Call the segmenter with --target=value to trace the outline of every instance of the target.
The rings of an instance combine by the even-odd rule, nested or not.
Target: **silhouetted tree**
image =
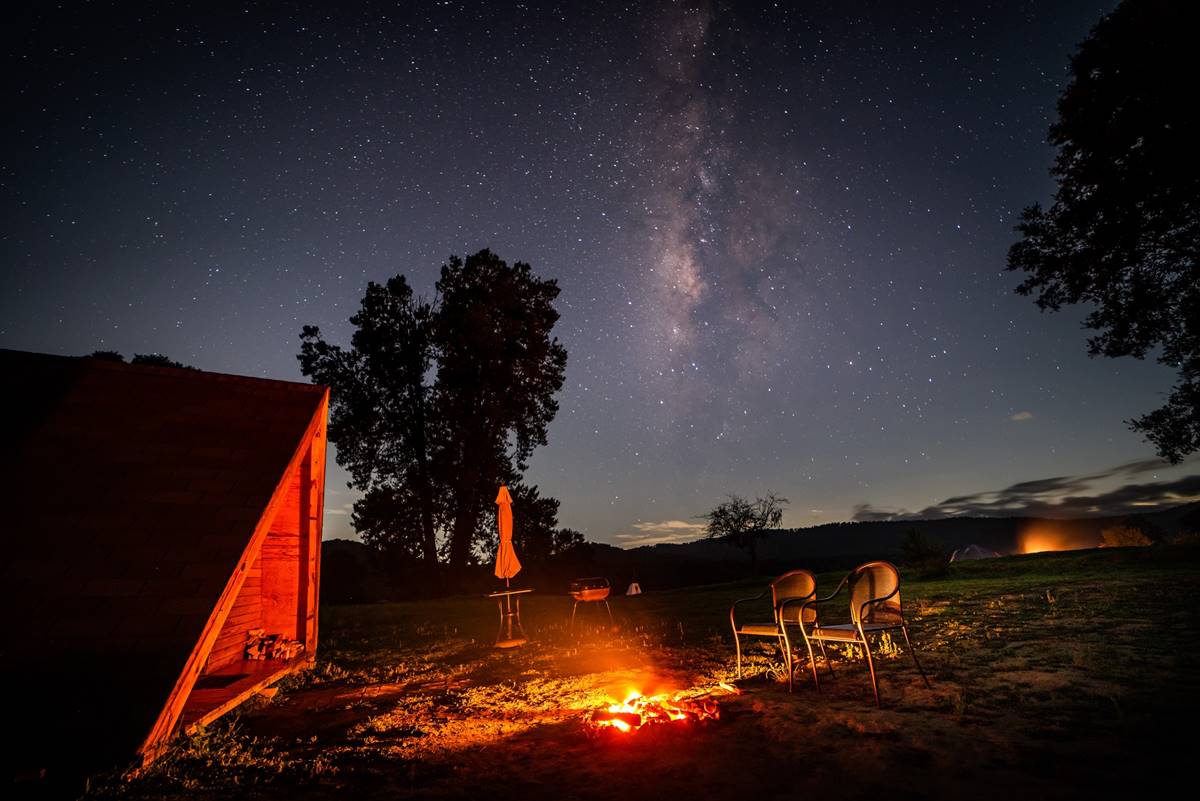
[[[724,541],[736,547],[747,550],[753,563],[757,561],[757,542],[771,529],[780,528],[783,508],[788,503],[786,499],[769,492],[765,497],[758,497],[753,501],[734,495],[729,495],[728,499],[700,518],[707,521],[705,538]]]
[[[544,562],[555,553],[555,536],[557,528],[557,512],[560,504],[557,499],[541,496],[537,487],[521,483],[508,486],[513,499],[514,525],[514,546],[519,558],[526,563]],[[494,554],[497,541],[494,524],[494,515],[483,518],[487,521],[486,532],[489,555]]]
[[[916,527],[906,529],[901,547],[904,564],[914,569],[918,578],[933,578],[943,575],[948,571],[949,557],[942,546],[930,540]]]
[[[1200,22],[1200,4],[1167,0],[1126,0],[1099,22],[1071,60],[1071,81],[1058,102],[1058,120],[1050,129],[1049,141],[1059,149],[1051,174],[1059,181],[1053,204],[1045,211],[1037,204],[1025,209],[1017,229],[1024,237],[1008,251],[1008,268],[1028,273],[1017,292],[1035,296],[1039,308],[1053,310],[1083,301],[1096,305],[1084,324],[1099,333],[1088,341],[1092,355],[1143,357],[1154,350],[1158,361],[1178,370],[1178,381],[1164,406],[1129,423],[1173,463],[1200,448],[1200,156],[1197,152],[1200,130],[1190,97],[1194,91],[1194,36]]]
[[[135,364],[193,370],[199,369],[174,360],[160,353],[152,353],[148,354],[135,354],[129,363]],[[108,350],[98,350],[89,354],[88,358],[124,363],[126,359],[120,352]]]
[[[325,342],[316,326],[304,326],[301,335],[300,369],[315,382],[332,387],[328,437],[337,447],[337,462],[350,472],[352,485],[365,493],[355,504],[352,522],[365,541],[374,546],[422,558],[431,566],[439,562],[434,520],[437,513],[431,465],[431,388],[425,381],[433,359],[433,306],[415,297],[404,276],[396,276],[383,285],[369,282],[358,312],[349,319],[355,327],[349,351]]]
[[[554,534],[551,555],[556,556],[574,552],[582,548],[587,544],[583,533],[573,529],[564,527],[557,530]]]
[[[486,552],[494,537],[494,499],[499,483],[530,494],[522,501],[514,490],[514,517],[552,532],[556,524],[557,500],[538,497],[536,488],[524,488],[519,479],[534,448],[546,442],[546,428],[558,409],[554,396],[563,383],[567,351],[550,333],[559,316],[552,306],[559,291],[554,280],[538,280],[527,263],[507,264],[486,249],[463,260],[453,256],[442,268],[434,302],[417,301],[402,275],[382,286],[370,283],[359,312],[351,320],[356,329],[348,351],[324,341],[317,327],[304,326],[299,357],[304,374],[333,388],[329,437],[338,449],[338,459],[365,495],[355,506],[354,524],[367,542],[416,556],[433,565],[442,556],[456,569]]]
[[[536,278],[529,264],[519,262],[509,265],[486,249],[463,260],[451,256],[436,285],[441,300],[434,322],[437,356],[435,406],[439,413],[438,475],[450,500],[449,562],[454,568],[468,562],[479,520],[493,505],[497,484],[520,476],[534,448],[545,443],[547,427],[559,408],[554,396],[563,384],[567,352],[551,332],[559,317],[552,304],[560,292],[555,281]]]

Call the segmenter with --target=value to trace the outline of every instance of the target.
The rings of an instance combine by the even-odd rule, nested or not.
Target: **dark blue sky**
[[[861,3],[843,2],[774,5],[424,3],[192,9],[90,3],[82,9],[32,9],[8,27],[0,294],[0,346],[58,353],[159,351],[203,369],[297,379],[297,332],[309,322],[341,342],[366,282],[403,272],[426,294],[446,256],[488,248],[558,280],[568,374],[548,447],[536,452],[530,477],[563,503],[559,520],[598,540],[621,543],[695,537],[698,516],[728,493],[777,492],[789,498],[788,526],[909,512],[1036,511],[1107,512],[1188,497],[1188,465],[1165,470],[1122,421],[1156,407],[1173,376],[1155,363],[1087,359],[1080,309],[1047,316],[1011,291],[1020,278],[1003,270],[1016,213],[1053,193],[1045,135],[1073,48],[1113,2]],[[327,536],[346,536],[351,493],[336,481],[329,486]]]

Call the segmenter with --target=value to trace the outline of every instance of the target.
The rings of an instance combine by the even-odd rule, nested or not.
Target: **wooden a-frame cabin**
[[[8,693],[11,775],[75,775],[155,759],[173,736],[211,721],[284,675],[310,663],[315,652],[326,447],[327,388],[305,384],[105,361],[0,350],[1,398],[7,441],[0,467],[4,559],[0,567],[4,615],[0,657]],[[245,660],[249,632],[259,630],[289,644],[289,658]]]

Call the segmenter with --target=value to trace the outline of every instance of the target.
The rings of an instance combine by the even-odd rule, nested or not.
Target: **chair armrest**
[[[799,625],[803,627],[803,618],[806,610],[811,607],[816,614],[816,601],[815,592],[809,596],[786,599],[779,607],[777,611],[777,623],[783,619],[785,610],[790,606],[800,605],[800,611],[798,621]]]
[[[860,605],[858,618],[860,622],[863,618],[863,614],[868,607],[873,605],[883,603],[889,600],[899,592],[899,585],[893,591],[884,596],[876,598],[869,599]]]
[[[842,579],[833,592],[826,596],[814,599],[812,603],[816,604],[823,603],[833,600],[847,585],[851,574],[849,574]]]
[[[766,597],[771,587],[766,588],[759,595],[752,597],[744,598],[734,601],[729,610],[729,614],[731,625],[736,629],[735,614],[735,609],[739,604],[761,600]]]

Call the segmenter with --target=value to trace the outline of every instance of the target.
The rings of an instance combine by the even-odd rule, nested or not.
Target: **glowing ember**
[[[611,704],[590,714],[588,723],[598,729],[613,729],[622,733],[629,733],[646,726],[684,721],[696,721],[717,720],[720,716],[718,703],[713,696],[716,692],[737,693],[736,687],[722,683],[717,691],[709,691],[696,694],[684,694],[645,696],[635,691],[630,693],[624,701]]]

